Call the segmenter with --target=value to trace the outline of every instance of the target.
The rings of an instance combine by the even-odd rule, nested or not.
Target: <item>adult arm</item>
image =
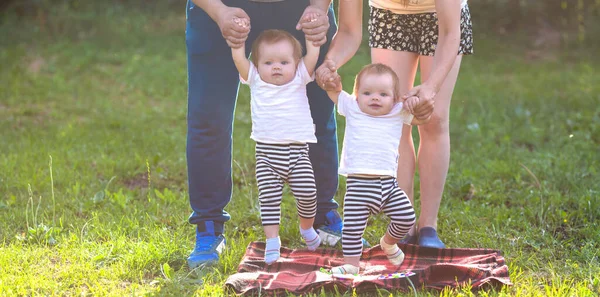
[[[193,3],[205,11],[218,25],[224,38],[229,46],[233,48],[238,48],[245,44],[251,26],[243,27],[239,26],[233,21],[236,19],[244,19],[251,20],[243,9],[235,7],[230,7],[223,4],[221,0],[192,0]]]
[[[324,62],[316,71],[316,82],[325,90],[329,90],[335,87],[334,81],[337,74],[337,69],[351,59],[358,49],[362,40],[362,0],[340,0],[338,7],[338,30],[333,38]]]
[[[438,41],[434,57],[432,69],[428,79],[420,85],[413,88],[406,94],[402,97],[405,99],[411,96],[417,96],[426,100],[433,100],[445,80],[455,61],[458,54],[460,39],[460,22],[461,0],[436,0],[435,2],[438,20]],[[417,107],[416,112],[421,111]]]
[[[352,58],[360,46],[362,39],[362,24],[363,0],[340,0],[338,7],[338,29],[333,38],[327,54],[326,55],[326,60],[331,60],[336,68],[339,68]]]

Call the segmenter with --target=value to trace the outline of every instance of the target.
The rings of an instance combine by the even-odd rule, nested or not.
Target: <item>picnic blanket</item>
[[[412,289],[411,283],[417,289],[428,288],[441,290],[446,287],[468,286],[476,290],[488,286],[512,285],[504,258],[499,250],[456,248],[440,249],[398,244],[405,254],[405,260],[399,268],[391,265],[379,245],[364,250],[361,260],[361,271],[359,275],[339,277],[330,275],[324,270],[343,264],[343,254],[341,250],[326,248],[320,248],[312,252],[305,249],[293,249],[281,248],[281,259],[269,266],[264,263],[264,252],[265,244],[261,242],[252,242],[248,246],[245,254],[238,268],[238,272],[228,277],[224,286],[231,287],[237,294],[250,295],[263,295],[274,296],[288,292],[298,294],[331,290],[335,287],[341,292],[352,288],[359,292],[371,291],[379,288],[408,292]]]

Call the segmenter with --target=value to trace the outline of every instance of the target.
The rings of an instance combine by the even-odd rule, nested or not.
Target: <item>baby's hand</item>
[[[246,18],[242,18],[236,17],[233,19],[234,23],[243,28],[246,28],[250,26],[250,20]]]
[[[329,80],[331,81],[328,83],[329,86],[327,87],[327,83],[325,89],[327,91],[341,92],[342,90],[342,86],[341,77],[336,71],[333,76],[333,80]]]
[[[412,114],[414,114],[414,108],[418,105],[420,101],[419,97],[413,96],[410,97],[406,99],[405,100],[403,104],[403,108],[410,112]]]
[[[332,60],[326,59],[317,69],[315,74],[316,78],[315,80],[320,87],[326,91],[341,91],[341,78],[337,72],[337,68]]]

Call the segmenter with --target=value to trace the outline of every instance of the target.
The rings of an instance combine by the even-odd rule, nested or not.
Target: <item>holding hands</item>
[[[404,99],[403,108],[407,110],[414,115],[415,119],[420,120],[418,121],[428,122],[433,112],[434,107],[433,100],[425,100],[420,98],[416,96],[411,96],[407,98],[405,97],[408,95],[404,95],[403,98]]]
[[[232,48],[239,48],[243,46],[247,38],[250,31],[250,18],[243,9],[235,7],[229,7],[225,6],[219,10],[216,21],[221,31],[221,33],[228,45]]]
[[[341,78],[337,72],[337,68],[335,64],[332,59],[327,59],[316,69],[316,81],[319,86],[326,91],[336,91],[339,86],[339,91],[341,91]]]
[[[240,48],[245,42],[251,29],[250,18],[243,9],[235,7],[229,7],[225,6],[219,10],[216,21],[227,44],[232,48]],[[296,30],[302,30],[305,34],[307,41],[312,42],[314,46],[319,47],[325,43],[327,39],[326,35],[329,28],[329,19],[326,11],[314,5],[308,5],[296,26]]]
[[[304,11],[304,12],[297,24],[296,27],[297,30],[302,30],[306,36],[306,40],[312,42],[314,46],[318,47],[324,44],[327,39],[326,35],[329,28],[329,21],[328,17],[327,12],[320,8],[315,5],[309,5]]]
[[[429,86],[425,84],[422,84],[411,89],[409,92],[402,96],[402,100],[405,100],[405,105],[411,105],[409,111],[418,119],[424,120],[430,118],[433,111],[434,103],[434,99],[436,92],[434,88]],[[409,99],[416,97],[418,100],[418,104],[414,105],[414,103],[408,103]]]

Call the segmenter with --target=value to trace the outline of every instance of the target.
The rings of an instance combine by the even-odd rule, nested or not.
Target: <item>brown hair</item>
[[[294,51],[293,55],[297,62],[301,59],[302,55],[302,47],[299,41],[292,35],[288,32],[283,30],[273,29],[262,31],[259,35],[255,40],[252,45],[251,52],[251,61],[255,64],[253,65],[258,65],[258,61],[260,56],[259,48],[261,44],[266,43],[271,44],[276,43],[283,40],[290,42],[292,46]]]
[[[354,94],[356,95],[360,86],[360,82],[362,78],[365,74],[373,74],[382,75],[387,74],[391,75],[393,83],[393,87],[394,97],[395,102],[398,102],[400,98],[400,88],[399,79],[397,75],[393,69],[388,66],[384,64],[378,63],[370,64],[363,67],[357,75],[355,79],[354,90]]]

